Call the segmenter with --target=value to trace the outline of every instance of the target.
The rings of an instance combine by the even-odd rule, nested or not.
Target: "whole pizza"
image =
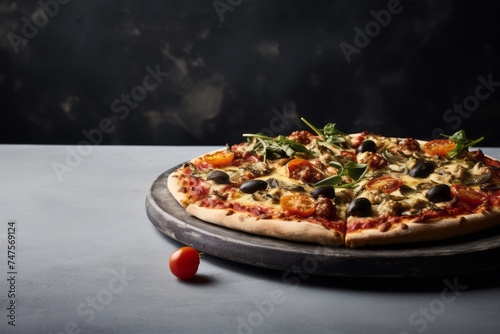
[[[351,247],[408,243],[445,239],[474,233],[500,224],[500,161],[484,155],[482,151],[470,149],[484,138],[470,140],[462,130],[452,135],[429,141],[407,138],[390,137],[366,131],[358,134],[347,134],[337,129],[333,122],[319,128],[302,118],[311,131],[296,131],[290,134],[271,137],[264,134],[243,134],[244,141],[192,159],[170,174],[168,180],[169,191],[188,213],[206,222],[249,233],[292,241]]]

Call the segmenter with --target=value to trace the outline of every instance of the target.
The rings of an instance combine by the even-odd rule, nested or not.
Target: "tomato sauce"
[[[200,206],[209,208],[220,209],[230,209],[239,212],[247,212],[257,217],[262,218],[271,218],[275,213],[273,209],[255,205],[248,206],[237,202],[229,202],[225,201],[218,197],[214,196],[210,196],[205,198],[200,201]]]
[[[484,154],[481,149],[474,151],[469,152],[473,159],[480,161],[486,164],[487,165],[494,167],[500,167],[500,161],[495,160],[488,157],[484,155]]]
[[[316,223],[322,225],[326,228],[330,230],[340,231],[340,232],[344,233],[345,229],[345,222],[342,220],[329,220],[325,218],[317,216],[312,216],[314,217],[308,217],[306,220],[309,222]]]
[[[349,220],[349,223],[347,225],[347,232],[353,232],[357,230],[372,229],[377,227],[382,224],[387,222],[392,223],[396,223],[400,221],[403,217],[395,216],[390,216],[386,217],[381,217],[363,218],[359,218],[359,220]]]
[[[376,228],[383,223],[404,223],[407,219],[411,220],[416,219],[417,222],[423,222],[439,218],[444,218],[459,217],[460,215],[473,213],[473,212],[477,211],[466,205],[461,203],[458,203],[442,210],[424,210],[419,214],[412,216],[390,216],[359,218],[359,220],[349,220],[347,228],[347,232],[353,232],[357,230],[370,229]]]
[[[500,204],[500,190],[496,190],[498,191],[492,191],[487,193],[489,201],[493,206],[499,206]]]
[[[280,220],[286,220],[290,221],[294,220],[299,221],[305,221],[321,225],[328,229],[338,231],[344,232],[345,223],[341,220],[329,220],[325,218],[317,216],[311,216],[306,218],[293,215],[281,215],[271,208],[255,205],[246,205],[236,202],[227,202],[216,196],[210,196],[201,200],[198,204],[203,207],[217,209],[228,209],[233,210],[236,212],[246,212],[261,219],[269,219],[274,218]]]
[[[275,214],[274,210],[270,208],[262,207],[257,205],[255,206],[248,206],[235,202],[231,202],[228,206],[229,208],[239,212],[248,212],[254,216],[261,218],[272,218]]]

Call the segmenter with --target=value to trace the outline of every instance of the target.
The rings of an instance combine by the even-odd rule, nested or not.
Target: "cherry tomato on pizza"
[[[292,214],[294,214],[302,217],[306,217],[312,215],[315,211],[315,207],[316,203],[313,197],[307,195],[297,194],[288,195],[284,196],[280,199],[280,204],[282,208]]]
[[[185,246],[177,250],[170,256],[169,263],[169,267],[172,273],[177,277],[181,279],[188,279],[194,276],[197,272],[199,266],[200,260],[200,253],[195,249],[189,246]]]
[[[234,158],[234,153],[230,151],[219,151],[211,154],[207,154],[203,156],[203,160],[207,163],[215,167],[221,167],[226,166],[231,164]]]
[[[387,194],[391,193],[396,190],[402,185],[402,181],[399,178],[391,176],[383,176],[372,180],[367,183],[365,187],[368,189],[373,190],[380,190]]]
[[[460,201],[474,208],[475,208],[482,204],[487,202],[487,196],[473,189],[457,185],[453,185],[451,188],[452,195],[457,197]]]
[[[448,154],[449,152],[453,151],[456,145],[456,144],[453,140],[449,139],[436,139],[426,143],[423,147],[423,149],[427,154],[431,155],[444,156]]]
[[[314,166],[308,161],[304,159],[300,158],[296,158],[287,163],[287,164],[288,171],[291,173],[297,169],[301,169],[305,167],[314,168]]]

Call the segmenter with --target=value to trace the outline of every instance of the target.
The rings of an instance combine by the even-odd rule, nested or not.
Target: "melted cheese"
[[[337,216],[342,219],[346,219],[346,211],[349,204],[354,198],[365,197],[369,199],[373,207],[373,216],[391,215],[410,214],[432,204],[427,200],[425,193],[431,186],[442,183],[447,184],[455,183],[472,170],[472,162],[458,159],[448,160],[444,158],[430,157],[419,152],[409,155],[405,163],[395,163],[387,165],[383,171],[370,170],[353,190],[335,187],[336,197],[334,201],[337,207]],[[211,194],[215,196],[225,193],[229,202],[236,202],[246,206],[261,205],[275,209],[277,213],[282,211],[278,198],[291,193],[309,194],[313,190],[312,186],[287,176],[287,168],[284,161],[269,161],[268,166],[261,162],[255,166],[258,170],[258,174],[263,173],[254,179],[268,180],[272,177],[284,186],[279,188],[268,188],[255,194],[247,194],[235,189],[228,191],[228,185],[218,185],[212,182]],[[328,167],[328,163],[332,161],[345,161],[346,157],[342,152],[346,151],[355,156],[358,163],[369,163],[372,153],[368,152],[356,154],[354,149],[344,150],[314,139],[306,147],[315,152],[317,161],[326,166],[326,174],[333,175],[337,172],[336,168]],[[414,190],[402,192],[400,188],[389,194],[384,193],[379,190],[365,190],[366,183],[375,178],[386,175],[398,177],[404,185]],[[433,173],[424,178],[414,178],[409,173],[420,156],[434,163],[436,167]],[[368,133],[364,138],[373,140],[379,149],[397,150],[402,139],[398,138],[386,138]],[[229,166],[221,169],[230,175],[230,179],[234,185],[240,185],[251,179],[245,168]],[[241,146],[240,150],[248,152],[249,146]],[[298,186],[303,187],[303,191],[293,190]],[[473,173],[481,173],[480,165]]]

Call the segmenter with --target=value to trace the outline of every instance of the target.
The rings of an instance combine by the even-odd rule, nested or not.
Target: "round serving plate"
[[[146,210],[149,219],[163,234],[184,244],[189,245],[204,253],[232,261],[260,267],[292,272],[304,272],[317,275],[354,277],[424,277],[465,274],[500,268],[500,226],[476,234],[447,240],[398,246],[352,249],[344,247],[333,247],[316,244],[293,242],[250,234],[207,223],[186,213],[185,209],[177,202],[168,190],[167,181],[169,174],[178,169],[178,165],[161,174],[153,183],[146,198]]]

